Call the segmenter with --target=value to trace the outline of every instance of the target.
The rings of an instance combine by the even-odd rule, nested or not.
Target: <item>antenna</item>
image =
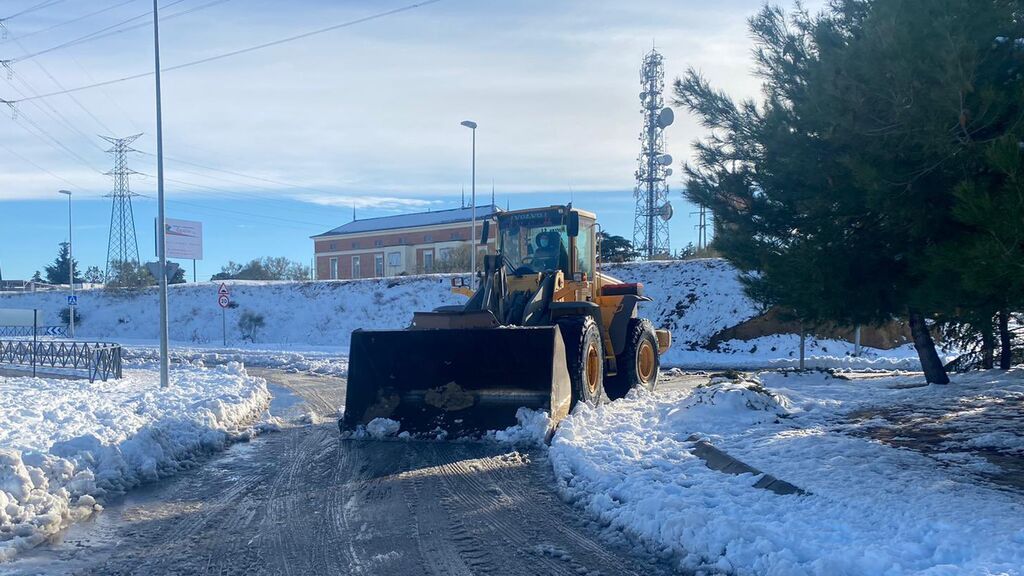
[[[356,221],[356,204],[353,200],[352,211],[352,217],[353,221]]]
[[[664,130],[674,122],[674,114],[671,109],[663,106],[664,74],[663,57],[656,49],[652,38],[652,50],[644,56],[640,74],[642,90],[639,95],[644,121],[640,137],[641,151],[638,157],[638,167],[635,173],[636,183],[634,194],[636,202],[633,241],[634,248],[647,260],[669,254],[670,246],[668,220],[674,215],[668,201],[669,190],[667,180],[671,173],[672,156],[664,152]]]
[[[494,181],[492,178],[491,202],[492,207],[495,203],[495,190]]]
[[[465,208],[465,188],[463,184],[462,189],[462,198],[461,207],[464,208]]]

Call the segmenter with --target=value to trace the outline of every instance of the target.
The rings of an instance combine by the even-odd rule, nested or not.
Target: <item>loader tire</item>
[[[605,391],[610,399],[614,400],[624,397],[632,388],[642,388],[653,392],[657,383],[660,365],[657,340],[653,326],[649,320],[642,318],[632,318],[628,324],[626,345],[621,354],[616,357],[618,372],[615,376],[607,377],[605,383]]]
[[[604,377],[604,360],[600,329],[591,316],[562,318],[557,321],[565,345],[567,365],[572,389],[572,399],[570,411],[580,402],[592,407],[601,404],[605,396],[603,383]]]

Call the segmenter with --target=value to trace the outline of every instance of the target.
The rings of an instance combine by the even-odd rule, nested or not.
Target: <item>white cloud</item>
[[[528,0],[503,4],[448,1],[359,26],[227,60],[168,73],[164,77],[165,149],[168,155],[324,190],[311,194],[281,188],[289,196],[319,204],[421,208],[433,197],[456,197],[469,181],[469,131],[457,124],[466,117],[478,121],[478,191],[488,189],[492,179],[501,193],[575,189],[593,191],[632,190],[640,127],[638,67],[653,39],[666,58],[666,86],[689,65],[699,68],[716,84],[737,95],[752,96],[758,88],[751,76],[746,18],[758,8],[760,0],[721,2],[608,2]],[[381,10],[378,3],[335,4],[311,2],[230,2],[167,23],[162,29],[164,60],[167,66]],[[68,87],[144,71],[151,66],[148,31],[140,30],[41,56],[40,61]],[[145,131],[136,147],[153,152],[152,78],[77,93],[80,102],[119,135]],[[5,141],[48,170],[99,194],[109,189],[109,180],[1,118]],[[61,183],[0,152],[0,199],[48,196]],[[111,165],[103,151],[27,103],[19,109],[102,171]],[[62,34],[40,34],[25,44],[31,49],[45,47],[71,35],[86,33],[139,10],[131,7],[66,28]],[[689,144],[702,130],[681,110],[667,136],[668,150],[678,159],[689,158]],[[104,129],[67,97],[54,97],[48,102],[88,136]],[[56,87],[26,61],[14,68],[41,93]],[[248,180],[202,184],[231,190],[274,187]],[[132,157],[131,166],[154,173],[151,157]],[[217,195],[216,191],[191,189],[189,195]],[[26,30],[46,23],[41,20],[22,22]],[[23,33],[14,20],[11,34]]]

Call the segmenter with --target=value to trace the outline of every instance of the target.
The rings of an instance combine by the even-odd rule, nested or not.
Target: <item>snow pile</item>
[[[366,425],[366,431],[372,438],[381,439],[396,435],[400,428],[400,422],[391,419],[383,418],[375,418]]]
[[[789,416],[792,405],[786,397],[772,392],[763,387],[758,380],[746,377],[732,379],[725,376],[714,376],[709,384],[698,386],[688,398],[677,408],[670,411],[666,416],[670,425],[674,425],[677,419],[691,420],[696,419],[707,422],[726,421],[730,426],[741,423],[748,424],[759,424]]]
[[[516,413],[517,424],[503,430],[495,431],[488,431],[487,437],[496,441],[511,444],[519,444],[543,446],[546,442],[552,430],[552,425],[548,413],[544,411],[533,410],[525,407],[519,407]]]
[[[753,379],[717,383],[698,391],[636,392],[624,400],[592,409],[582,409],[562,423],[551,444],[550,455],[562,495],[613,529],[625,531],[657,549],[675,553],[683,569],[744,575],[1024,574],[1024,493],[998,489],[963,467],[921,450],[895,447],[872,438],[867,432],[883,418],[873,416],[859,422],[849,416],[872,406],[956,406],[969,399],[980,402],[982,387],[969,377],[954,378],[954,385],[910,387],[916,377],[898,377],[873,381],[848,381],[819,374],[787,375],[763,375],[763,392]],[[806,490],[808,495],[781,495],[754,487],[759,476],[716,472],[691,452],[696,438],[708,438],[718,448],[752,466]],[[987,390],[1004,389],[1003,400],[1024,391],[1024,373],[988,377]],[[1016,413],[1019,432],[1022,421],[1019,404],[1010,407],[995,397],[984,408],[1006,417]],[[978,420],[971,431],[976,437],[986,431]]]
[[[95,500],[171,474],[194,464],[199,455],[223,448],[268,407],[271,398],[263,380],[247,376],[238,363],[213,370],[178,368],[172,372],[172,387],[159,389],[157,374],[151,370],[126,370],[124,379],[99,382],[21,377],[0,379],[0,560],[9,559],[21,549],[37,545],[69,523],[86,517],[99,507]]]

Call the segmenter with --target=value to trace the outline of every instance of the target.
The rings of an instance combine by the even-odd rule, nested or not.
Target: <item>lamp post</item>
[[[471,259],[471,276],[474,290],[477,284],[476,279],[476,270],[477,272],[476,259],[477,252],[476,243],[476,217],[475,194],[475,132],[478,126],[475,121],[465,120],[460,124],[472,130],[472,183],[471,187],[472,191],[471,200],[471,232],[470,237]]]
[[[158,212],[157,241],[159,268],[159,286],[160,306],[159,315],[160,355],[160,385],[163,389],[169,386],[168,313],[167,276],[167,266],[165,244],[166,229],[164,187],[161,92],[161,82],[158,1],[153,0],[154,63],[156,111],[157,182],[158,194]]]
[[[67,190],[60,190],[57,192],[68,196],[69,203],[68,206],[69,225],[68,246],[69,272],[70,300],[73,300],[74,294],[74,267],[72,233],[73,228],[72,223],[72,192]],[[69,304],[69,331],[71,339],[75,337],[75,306]]]

